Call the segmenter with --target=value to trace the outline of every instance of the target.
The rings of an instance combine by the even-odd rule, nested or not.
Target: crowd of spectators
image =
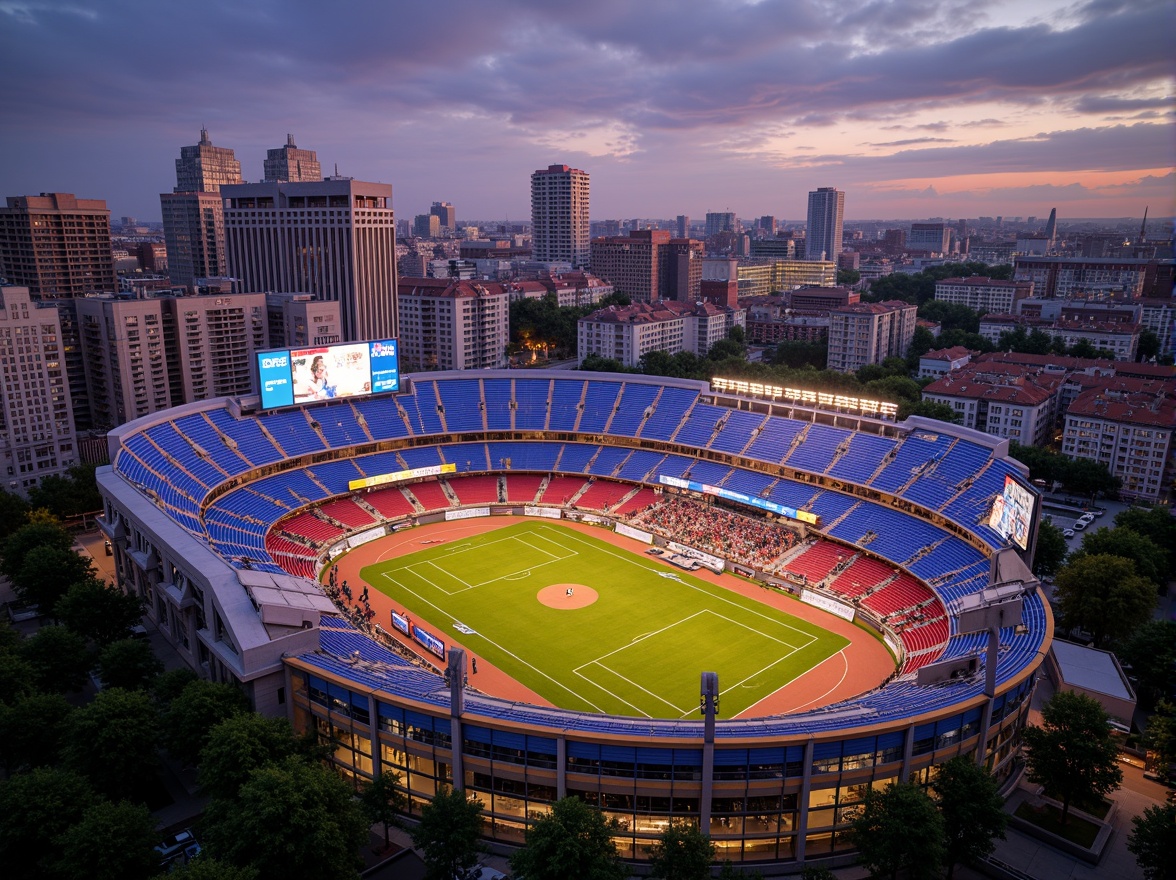
[[[635,524],[668,538],[722,558],[759,570],[765,569],[796,545],[800,539],[796,533],[782,525],[739,515],[723,508],[678,497],[664,496],[661,500],[643,509],[635,518]]]

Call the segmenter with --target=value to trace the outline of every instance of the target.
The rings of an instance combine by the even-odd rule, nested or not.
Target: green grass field
[[[362,569],[361,577],[445,641],[456,639],[559,707],[575,710],[663,718],[685,717],[698,714],[700,672],[717,671],[721,689],[720,717],[732,717],[845,647],[845,638],[695,577],[648,555],[627,552],[583,533],[550,523],[527,521],[465,540],[444,544]],[[564,583],[583,584],[599,592],[598,601],[581,609],[548,608],[535,597],[546,586]],[[457,632],[455,623],[474,630],[473,634]]]

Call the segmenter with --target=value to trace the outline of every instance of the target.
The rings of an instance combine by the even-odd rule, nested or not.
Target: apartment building
[[[913,337],[916,324],[916,305],[900,301],[887,301],[879,303],[855,303],[830,310],[829,338],[827,368],[843,372],[854,372],[867,364],[879,364],[888,357],[904,357]]]
[[[459,279],[414,277],[402,279],[400,290],[400,355],[402,371],[486,369],[506,367],[506,352],[509,341],[509,292],[502,284]]]
[[[1014,313],[1018,302],[1033,295],[1033,283],[997,280],[983,276],[972,276],[967,278],[953,277],[937,282],[935,289],[935,300],[962,305],[977,311],[1005,313]]]
[[[745,327],[746,311],[740,308],[729,308],[710,303],[682,303],[668,300],[654,303],[635,303],[624,307],[612,306],[594,312],[579,320],[577,357],[580,363],[591,354],[620,361],[626,367],[637,367],[643,355],[653,351],[663,351],[673,355],[686,350],[704,356],[716,341],[726,337],[733,326]]]

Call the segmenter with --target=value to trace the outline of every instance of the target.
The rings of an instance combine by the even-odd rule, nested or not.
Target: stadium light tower
[[[451,732],[454,743],[461,743],[461,718],[464,708],[464,689],[466,682],[466,658],[463,648],[455,646],[450,646],[447,653],[447,664],[445,672],[445,680],[450,690],[451,720]],[[464,773],[461,748],[455,746],[452,750],[452,759],[453,789],[458,790],[464,789]]]
[[[715,722],[719,707],[719,688],[717,672],[703,672],[701,676],[700,699],[700,712],[704,717],[704,735],[701,797],[699,814],[700,830],[705,834],[709,830],[713,785],[714,750],[715,736]]]

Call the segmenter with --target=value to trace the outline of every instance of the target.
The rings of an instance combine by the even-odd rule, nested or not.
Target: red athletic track
[[[718,576],[704,569],[691,573],[847,638],[851,641],[843,650],[746,710],[740,717],[753,717],[802,711],[850,698],[876,687],[894,671],[895,664],[884,644],[854,624],[779,593],[726,574]],[[338,559],[339,583],[346,579],[357,597],[362,589],[361,569],[374,563],[402,556],[442,542],[462,539],[519,523],[518,517],[491,517],[435,523],[405,530],[361,546]],[[482,692],[505,699],[547,706],[553,705],[480,656],[477,673],[469,675],[469,684]],[[638,554],[645,548],[641,543],[602,528],[563,520],[559,523]],[[369,598],[375,621],[387,630],[393,604],[387,596],[370,584]],[[460,645],[451,631],[443,634],[445,641]]]

